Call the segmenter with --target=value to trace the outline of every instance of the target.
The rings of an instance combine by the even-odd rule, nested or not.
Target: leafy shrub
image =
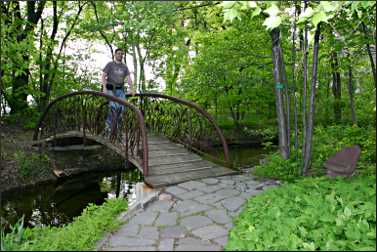
[[[312,162],[310,173],[314,176],[320,176],[324,174],[323,163],[331,156],[341,149],[355,144],[359,144],[361,148],[361,154],[357,166],[356,172],[360,174],[371,175],[376,173],[376,150],[375,145],[376,143],[375,128],[362,128],[355,126],[332,126],[325,128],[320,126],[315,128],[313,139]],[[299,146],[298,158],[296,160],[294,151],[291,152],[291,159],[285,160],[277,153],[273,154],[267,158],[268,162],[267,164],[256,166],[254,171],[254,175],[292,181],[300,176],[302,163],[301,156],[301,146]]]
[[[240,215],[234,221],[235,227],[231,230],[229,240],[225,248],[227,250],[250,251],[256,250],[260,251],[277,250],[283,251],[302,250],[371,250],[376,251],[376,189],[375,176],[369,177],[359,176],[351,179],[322,177],[316,178],[305,178],[294,184],[287,184],[277,188],[271,188],[262,194],[250,199]]]
[[[5,119],[9,124],[16,124],[23,125],[23,128],[28,129],[34,129],[36,126],[39,120],[41,114],[40,113],[37,109],[38,108],[31,107],[26,108],[24,111],[9,115],[6,116]]]
[[[21,151],[17,151],[14,155],[16,161],[17,161],[19,169],[20,174],[24,177],[30,177],[30,176],[39,174],[42,172],[46,171],[49,165],[49,159],[47,155],[45,154],[38,154],[34,153],[30,154],[26,154],[26,153]]]
[[[6,235],[2,244],[4,250],[19,250],[32,251],[36,250],[43,251],[77,251],[92,250],[95,248],[96,242],[102,238],[103,234],[107,231],[112,231],[119,227],[120,222],[116,217],[119,213],[127,209],[127,202],[123,199],[111,199],[106,201],[103,205],[99,206],[91,204],[84,210],[81,216],[75,218],[73,222],[63,227],[50,227],[18,229],[23,231],[20,236],[19,232],[13,232]]]

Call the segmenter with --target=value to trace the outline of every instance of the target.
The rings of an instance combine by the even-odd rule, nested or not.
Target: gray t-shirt
[[[119,87],[120,86],[124,86],[124,81],[127,75],[129,75],[129,71],[127,66],[125,64],[121,63],[117,63],[113,61],[107,64],[103,70],[103,72],[107,73],[107,82],[108,84],[112,84]]]

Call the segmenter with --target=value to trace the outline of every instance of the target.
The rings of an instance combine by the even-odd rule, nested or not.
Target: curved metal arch
[[[222,145],[224,153],[224,157],[225,161],[228,165],[231,165],[229,154],[228,146],[226,142],[225,138],[220,128],[213,117],[207,112],[203,109],[197,104],[191,101],[171,96],[163,94],[150,92],[145,92],[147,93],[138,93],[134,95],[130,94],[132,93],[128,93],[127,92],[126,97],[132,97],[134,96],[142,98],[143,97],[148,97],[161,98],[171,100],[177,103],[179,103],[192,108],[194,109],[210,122],[215,129],[218,136]]]
[[[148,152],[147,135],[147,131],[145,125],[144,118],[140,110],[134,105],[130,103],[123,99],[102,93],[103,92],[91,91],[79,91],[75,92],[69,93],[68,94],[61,96],[50,102],[46,108],[41,116],[36,128],[34,132],[33,139],[34,141],[38,140],[39,134],[41,131],[42,124],[44,120],[52,106],[53,106],[58,102],[69,97],[84,95],[101,96],[130,108],[136,115],[138,120],[141,133],[143,149],[144,150],[143,155],[143,172],[146,177],[148,174]]]

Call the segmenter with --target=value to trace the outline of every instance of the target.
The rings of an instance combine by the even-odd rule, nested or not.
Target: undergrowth
[[[113,231],[120,226],[121,222],[116,218],[119,213],[127,209],[127,202],[123,199],[111,199],[106,201],[103,205],[99,206],[91,204],[84,210],[81,216],[75,218],[73,222],[62,227],[50,227],[50,226],[39,228],[24,228],[22,220],[12,227],[12,232],[4,235],[2,231],[1,250],[14,251],[75,251],[94,250],[98,240],[100,240],[105,232]]]
[[[312,157],[312,163],[310,173],[313,176],[319,176],[324,175],[325,171],[322,164],[331,156],[345,147],[348,147],[357,144],[360,146],[361,150],[360,158],[357,164],[356,174],[372,175],[376,173],[376,141],[375,128],[363,128],[355,126],[341,126],[322,127],[316,127],[314,131]],[[277,153],[270,155],[267,159],[267,163],[255,167],[253,174],[260,177],[266,177],[289,181],[293,181],[300,178],[302,165],[301,154],[301,146],[299,146],[297,156],[294,150],[292,150],[290,159],[285,160]]]
[[[255,250],[259,251],[278,250],[282,251],[303,250],[320,250],[324,251],[341,250],[376,250],[376,176],[368,177],[360,176],[347,179],[322,177],[301,179],[295,183],[286,184],[280,187],[271,188],[262,194],[250,199],[242,212],[234,222],[234,227],[230,233],[229,240],[225,250],[250,251]]]

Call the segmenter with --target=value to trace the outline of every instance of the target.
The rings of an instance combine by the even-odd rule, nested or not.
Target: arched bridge
[[[67,94],[56,99],[50,103],[41,117],[34,134],[34,143],[47,149],[62,148],[66,147],[68,142],[75,142],[75,149],[90,147],[93,142],[105,145],[128,160],[141,170],[144,176],[144,181],[152,187],[156,187],[178,183],[189,180],[238,173],[233,170],[225,167],[230,166],[227,143],[220,129],[213,118],[205,111],[193,102],[157,93],[143,93],[132,96],[128,93],[126,100],[95,91],[80,91]],[[109,132],[105,130],[105,121],[109,111],[109,102],[123,106],[124,110],[117,110],[113,116],[112,128]],[[216,154],[215,148],[222,148],[222,154]]]

